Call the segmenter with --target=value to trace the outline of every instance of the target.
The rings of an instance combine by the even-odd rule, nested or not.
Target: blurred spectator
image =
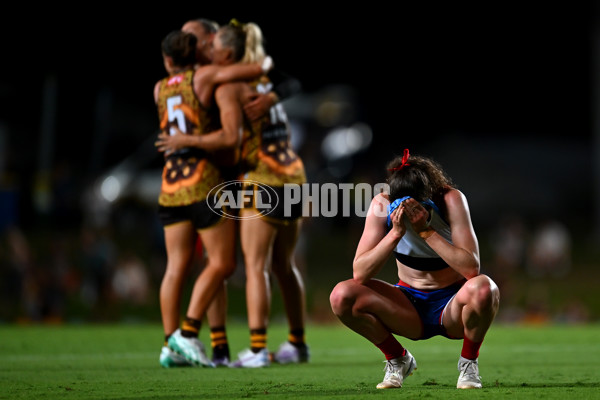
[[[54,224],[59,224],[64,227],[77,227],[81,220],[80,199],[80,189],[76,174],[73,170],[73,166],[68,161],[60,160],[53,169],[51,177],[52,193],[51,206],[52,220]]]
[[[528,250],[526,267],[530,276],[538,278],[546,276],[557,277],[563,277],[570,271],[572,264],[571,254],[572,246],[571,235],[566,226],[557,220],[547,220],[539,226],[533,235]]]
[[[8,301],[18,301],[18,307],[14,307],[6,310],[6,313],[12,317],[21,317],[25,316],[29,319],[39,319],[38,295],[40,291],[33,270],[33,259],[30,246],[27,239],[20,229],[15,226],[11,226],[4,231],[4,237],[6,238],[7,250],[6,265],[3,261],[3,279],[2,292]]]
[[[149,300],[150,288],[150,278],[146,266],[139,257],[132,253],[128,252],[122,256],[117,264],[113,275],[111,285],[113,292],[119,301],[129,302],[135,305],[143,305]]]
[[[106,230],[102,231],[84,226],[81,230],[81,264],[83,279],[81,290],[81,299],[88,308],[94,309],[107,300],[110,287],[110,279],[111,269],[114,264],[116,253],[115,245]]]
[[[500,311],[500,319],[515,320],[521,318],[520,315],[523,311],[514,303],[519,296],[521,291],[517,277],[522,275],[525,265],[526,251],[527,247],[528,233],[526,225],[521,216],[517,214],[504,215],[500,217],[497,225],[492,231],[489,237],[489,244],[491,251],[491,257],[490,262],[482,263],[482,269],[489,269],[489,273],[496,282],[502,292],[503,304]]]
[[[517,270],[523,268],[525,261],[527,242],[527,230],[521,217],[517,215],[509,215],[502,217],[498,226],[492,236],[491,244],[493,251],[493,264],[494,272],[503,275],[510,275]]]

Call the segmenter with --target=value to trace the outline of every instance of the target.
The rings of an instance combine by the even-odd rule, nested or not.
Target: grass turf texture
[[[405,339],[401,341],[416,357],[419,369],[405,381],[403,389],[378,390],[374,387],[383,377],[383,358],[379,351],[364,339],[341,325],[309,325],[306,336],[311,348],[310,364],[281,366],[276,364],[264,369],[190,368],[163,369],[157,361],[162,343],[162,328],[158,325],[124,325],[0,326],[0,399],[236,399],[259,398],[277,399],[290,398],[315,399],[335,398],[346,399],[382,398],[431,399],[531,399],[585,399],[600,398],[600,325],[528,327],[496,324],[491,329],[480,353],[480,367],[484,388],[479,390],[459,390],[455,387],[458,374],[456,367],[462,342],[439,338],[416,342]],[[231,349],[234,355],[248,344],[248,330],[244,324],[232,323],[227,327]],[[287,337],[285,325],[275,324],[269,330],[269,343],[272,351]],[[203,328],[201,339],[209,346],[207,329]]]

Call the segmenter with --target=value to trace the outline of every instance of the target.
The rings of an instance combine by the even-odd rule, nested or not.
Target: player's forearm
[[[212,151],[225,149],[235,147],[238,143],[237,139],[237,135],[228,132],[227,133],[225,129],[221,129],[196,137],[197,148],[198,147],[208,151]]]
[[[264,73],[260,65],[261,64],[234,64],[220,69],[215,73],[214,80],[217,84],[241,80],[255,79],[259,77]]]
[[[240,80],[246,80],[255,79],[270,71],[273,65],[272,60],[269,56],[266,56],[264,60],[260,63],[244,64],[234,64],[218,68],[215,73],[214,78],[214,83],[218,84]]]
[[[466,278],[469,279],[480,274],[480,261],[478,256],[475,252],[471,252],[465,249],[457,247],[451,244],[438,234],[429,232],[429,233],[421,235],[430,247],[452,268]]]
[[[353,278],[360,283],[364,283],[375,276],[381,269],[392,253],[393,250],[397,245],[400,238],[394,231],[390,231],[375,247],[355,257],[353,264]]]

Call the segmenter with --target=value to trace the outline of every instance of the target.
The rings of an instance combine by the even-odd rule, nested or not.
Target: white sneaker
[[[478,360],[471,360],[464,358],[461,356],[458,362],[458,369],[460,373],[457,383],[457,389],[463,389],[482,388],[481,378],[479,375],[478,364]]]
[[[294,345],[291,342],[287,341],[281,344],[277,352],[273,354],[273,360],[279,364],[298,363],[308,362],[310,357],[309,349],[307,345],[303,345],[299,347]]]
[[[207,367],[214,367],[214,365],[207,356],[205,350],[203,343],[197,338],[187,338],[182,336],[180,329],[177,329],[170,337],[168,341],[169,347],[177,353],[185,357],[191,364]]]
[[[229,365],[230,367],[237,368],[253,368],[268,367],[270,364],[269,354],[267,349],[265,348],[256,353],[252,352],[250,349],[246,349],[238,353],[238,359]]]
[[[386,361],[386,365],[384,369],[385,373],[383,381],[377,385],[377,389],[401,388],[404,380],[408,376],[412,375],[413,371],[417,369],[416,360],[407,349],[405,356]]]
[[[159,361],[161,366],[165,368],[178,367],[185,367],[193,365],[185,359],[185,357],[173,351],[167,346],[163,346],[161,350]]]

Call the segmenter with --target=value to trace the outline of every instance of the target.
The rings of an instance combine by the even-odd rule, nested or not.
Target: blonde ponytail
[[[243,25],[243,29],[246,35],[245,52],[243,57],[241,61],[243,63],[257,63],[262,62],[265,57],[265,52],[263,42],[263,35],[261,30],[259,26],[252,22],[250,22]]]

